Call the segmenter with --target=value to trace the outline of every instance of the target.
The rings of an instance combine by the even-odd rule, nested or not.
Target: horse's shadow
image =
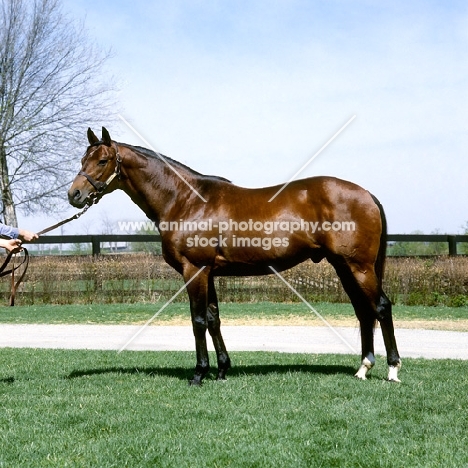
[[[274,374],[284,374],[300,372],[302,373],[322,375],[335,375],[340,374],[351,375],[355,372],[355,368],[351,366],[335,365],[310,365],[306,364],[292,365],[251,365],[235,367],[229,370],[228,377],[255,376]],[[64,378],[69,379],[73,379],[88,376],[108,374],[114,373],[121,374],[144,375],[153,377],[160,376],[176,378],[187,381],[193,376],[193,370],[186,367],[130,367],[116,366],[91,369],[74,370]],[[207,377],[207,380],[216,378],[215,369],[213,368]]]
[[[5,378],[0,378],[0,384],[11,384],[15,382],[15,378],[13,377],[7,377]]]

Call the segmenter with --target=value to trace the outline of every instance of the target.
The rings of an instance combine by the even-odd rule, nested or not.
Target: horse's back
[[[355,259],[360,262],[364,257],[375,260],[378,252],[382,226],[379,209],[370,193],[354,183],[336,178],[321,176],[291,182],[279,193],[282,186],[277,186],[253,189],[240,187],[219,181],[204,206],[202,219],[209,219],[218,230],[219,238],[211,250],[218,274],[232,274],[237,275],[270,273],[269,265],[275,264],[279,269],[286,269],[309,258],[315,261],[331,256]]]
[[[250,217],[268,217],[272,220],[290,216],[295,217],[300,216],[308,218],[308,221],[344,221],[354,217],[356,222],[363,222],[369,218],[380,218],[380,212],[371,193],[360,186],[352,182],[334,177],[326,176],[318,176],[289,182],[283,189],[283,185],[279,185],[260,188],[244,188],[233,184],[217,183],[217,190],[211,191],[212,195],[209,199],[209,204],[213,206],[213,212],[220,210],[224,215],[228,214],[236,218],[243,219]]]

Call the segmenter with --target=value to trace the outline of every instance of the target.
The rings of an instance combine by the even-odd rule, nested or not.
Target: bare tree
[[[83,136],[87,127],[107,122],[116,111],[112,107],[113,86],[112,79],[103,72],[103,65],[110,56],[91,43],[82,24],[72,20],[63,14],[59,0],[0,0],[0,171],[1,209],[5,223],[17,226],[16,207],[26,214],[36,211],[50,212],[61,208],[60,199],[64,200],[64,188],[72,179],[71,171],[75,172],[80,150],[83,146]]]

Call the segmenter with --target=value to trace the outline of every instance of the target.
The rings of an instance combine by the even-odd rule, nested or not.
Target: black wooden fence
[[[92,248],[92,254],[97,255],[101,254],[101,245],[104,243],[110,243],[114,244],[121,243],[149,243],[160,242],[162,238],[158,235],[122,234],[98,234],[94,235],[74,235],[52,236],[42,236],[30,244],[91,244]],[[419,242],[430,243],[434,242],[441,243],[446,243],[448,246],[448,255],[453,256],[460,255],[456,246],[460,243],[468,243],[468,235],[422,234],[394,234],[388,236],[388,242]]]
[[[444,243],[448,244],[448,252],[450,256],[455,256],[459,254],[457,247],[459,243],[468,243],[468,235],[462,235],[422,234],[394,234],[387,237],[388,242],[413,242],[436,243]]]

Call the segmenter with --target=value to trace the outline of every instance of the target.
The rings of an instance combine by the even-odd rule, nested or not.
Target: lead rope
[[[25,253],[22,262],[15,266],[16,254],[14,253],[9,253],[3,264],[0,268],[0,277],[11,273],[11,286],[9,304],[10,306],[14,306],[17,289],[22,282],[26,274],[29,264],[29,252],[24,246],[21,251]],[[68,218],[44,229],[36,234],[41,235],[55,229],[62,225],[78,218],[87,211],[94,202],[86,205],[83,210]],[[24,266],[23,271],[15,283],[15,271],[19,269],[23,264]],[[10,261],[12,259],[12,265],[10,269],[6,271],[4,271]]]
[[[15,281],[15,267],[16,253],[12,255],[12,264],[11,279],[9,306],[14,306],[14,302],[16,294]]]
[[[18,265],[15,265],[16,253],[10,252],[3,263],[0,267],[0,277],[11,274],[11,287],[9,303],[10,306],[14,306],[17,289],[22,282],[26,274],[29,264],[29,259],[30,259],[28,250],[23,246],[21,251],[25,253],[23,259]],[[53,230],[62,225],[78,218],[86,212],[97,200],[93,198],[84,208],[83,210],[70,217],[44,229],[36,234],[40,235]],[[23,271],[17,280],[15,282],[15,271],[24,265]],[[5,270],[10,261],[12,261],[11,269]]]
[[[51,231],[73,220],[77,219],[85,213],[93,204],[97,202],[93,200],[93,201],[85,206],[83,210],[66,219],[61,221],[42,230],[36,233],[39,235],[41,235]]]
[[[26,274],[28,268],[29,262],[29,254],[28,249],[24,248],[22,250],[24,253],[23,261],[15,267],[16,254],[13,255],[13,265],[11,273],[11,288],[9,304],[10,306],[14,306],[15,299],[17,290],[19,286],[22,282]],[[15,271],[22,266],[24,265],[23,271],[17,281],[15,283]]]
[[[16,266],[14,264],[16,254],[10,252],[4,262],[0,267],[0,277],[11,273],[11,281],[10,306],[14,306],[14,303],[17,289],[23,280],[29,265],[29,253],[27,249],[23,247],[24,257],[22,262]],[[116,155],[116,167],[114,173],[109,177],[107,181],[102,184],[96,194],[91,194],[84,208],[79,212],[68,218],[37,232],[38,235],[42,235],[55,229],[82,216],[92,205],[98,203],[100,197],[104,191],[117,176],[120,180],[121,172],[121,165],[122,159],[117,148]],[[15,284],[15,276],[14,272],[24,264],[25,265],[22,273]],[[13,265],[10,270],[4,271],[4,270],[13,256]]]
[[[11,273],[11,286],[9,304],[13,307],[15,299],[16,292],[20,284],[23,280],[27,270],[29,263],[29,253],[26,248],[23,248],[24,256],[22,262],[15,266],[15,261],[16,255],[11,252],[8,254],[4,262],[0,268],[0,277],[5,276]],[[15,271],[19,269],[24,264],[24,268],[22,273],[15,283]],[[12,258],[13,258],[13,264],[11,269],[5,271],[5,269]]]
[[[22,282],[26,274],[29,264],[29,251],[24,247],[22,247],[22,252],[24,252],[24,256],[22,262],[15,266],[16,254],[11,252],[8,254],[4,262],[0,267],[0,277],[5,276],[11,273],[11,284],[9,304],[10,306],[14,306],[17,289]],[[95,200],[85,206],[83,210],[70,217],[44,229],[37,233],[39,236],[55,229],[60,226],[78,218],[86,212],[95,202]],[[23,264],[24,266],[23,271],[15,283],[15,271],[19,269]],[[10,269],[5,271],[6,266],[12,261],[12,265]]]

